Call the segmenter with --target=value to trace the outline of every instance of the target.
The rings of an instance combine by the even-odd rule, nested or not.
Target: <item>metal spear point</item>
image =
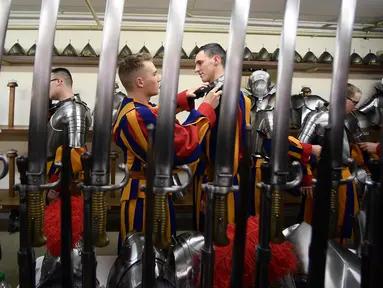
[[[96,279],[96,259],[93,244],[92,213],[97,212],[97,216],[106,212],[104,193],[106,191],[122,190],[126,185],[129,178],[129,173],[125,164],[120,164],[118,168],[124,172],[125,176],[119,185],[109,185],[110,169],[109,159],[110,151],[111,137],[110,133],[112,124],[113,102],[115,79],[117,64],[117,60],[121,26],[125,0],[115,0],[113,1],[107,1],[106,7],[100,56],[98,82],[97,80],[96,101],[94,113],[94,117],[92,153],[84,153],[81,158],[84,170],[84,183],[79,184],[79,188],[84,191],[84,252],[82,256],[83,272],[83,286],[87,288],[91,288],[95,287]],[[101,235],[106,235],[105,231],[106,227],[105,223],[98,223],[96,238]],[[92,198],[97,194],[97,198],[93,200],[101,202],[100,209],[92,209]],[[108,240],[105,236],[100,242],[104,245],[108,245]]]
[[[207,205],[205,235],[205,242],[202,251],[202,276],[202,287],[213,287],[214,271],[214,259],[213,236],[214,234],[214,243],[220,246],[224,246],[228,244],[229,240],[226,234],[227,226],[227,193],[238,191],[239,187],[233,185],[233,169],[235,138],[238,109],[238,105],[240,97],[240,84],[242,73],[242,69],[244,49],[244,45],[251,1],[247,0],[241,1],[238,0],[233,2],[227,53],[227,60],[225,68],[225,81],[222,98],[220,114],[226,116],[220,118],[218,128],[216,154],[221,156],[216,157],[214,171],[214,180],[213,184],[203,185],[203,189],[207,195]]]
[[[272,136],[272,150],[270,164],[265,162],[262,166],[262,183],[257,186],[261,188],[261,197],[259,237],[256,259],[256,288],[264,288],[268,287],[269,275],[269,265],[271,254],[269,243],[270,239],[277,243],[282,241],[283,215],[282,191],[294,188],[301,182],[302,174],[299,163],[295,162],[293,164],[297,171],[295,180],[287,182],[288,170],[288,144],[289,122],[289,112],[294,64],[295,47],[300,4],[300,0],[287,0],[285,10],[278,65],[278,69],[275,113],[274,120],[274,128]]]
[[[177,102],[177,95],[180,66],[180,57],[184,32],[184,27],[186,16],[187,0],[171,0],[169,4],[169,8],[165,44],[161,89],[159,99],[159,108],[157,124],[155,128],[155,171],[153,187],[154,199],[154,220],[153,222],[154,244],[157,248],[166,249],[170,248],[170,239],[167,238],[166,234],[168,222],[168,194],[184,190],[190,182],[192,178],[190,167],[186,165],[179,168],[187,173],[188,177],[187,181],[181,186],[173,186],[173,180],[172,173],[174,166],[173,162],[174,148],[174,133],[175,125],[174,121],[176,112]]]
[[[20,288],[35,287],[35,262],[33,250],[31,246],[41,246],[45,244],[45,239],[43,233],[43,217],[44,213],[43,196],[43,190],[51,189],[55,187],[59,184],[59,180],[53,183],[46,183],[46,161],[47,149],[46,145],[47,131],[48,101],[52,54],[55,36],[55,29],[59,5],[60,0],[43,0],[41,7],[40,20],[39,26],[32,87],[31,108],[29,124],[28,159],[22,157],[17,160],[19,170],[21,177],[21,183],[16,185],[16,189],[20,192],[20,247],[18,257],[20,281]],[[29,212],[29,207],[33,207],[35,213]],[[0,23],[4,23],[4,19],[0,19]],[[2,1],[3,4],[10,1]]]
[[[322,151],[321,159],[318,174],[318,182],[316,191],[318,191],[318,201],[314,202],[314,208],[312,233],[312,237],[309,254],[310,259],[308,281],[309,287],[314,287],[323,288],[325,284],[325,277],[326,257],[328,234],[332,238],[336,237],[337,221],[336,205],[337,199],[337,190],[340,184],[344,184],[353,180],[354,176],[343,180],[341,178],[341,172],[343,168],[342,153],[338,152],[343,150],[343,145],[345,110],[349,65],[349,58],[351,47],[352,35],[356,5],[356,0],[342,0],[338,23],[336,41],[336,47],[333,65],[333,73],[331,89],[330,110],[329,124],[327,128],[325,139],[327,143]],[[324,162],[325,158],[331,163],[332,173],[330,180],[329,170]],[[328,213],[330,207],[332,212]]]

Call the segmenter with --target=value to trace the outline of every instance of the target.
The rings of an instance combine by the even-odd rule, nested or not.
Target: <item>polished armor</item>
[[[264,71],[259,70],[252,73],[248,81],[247,89],[243,89],[243,93],[249,97],[252,103],[251,110],[251,116],[250,116],[252,128],[252,135],[253,139],[251,153],[260,154],[264,154],[263,147],[263,137],[257,132],[262,132],[270,140],[273,127],[273,116],[275,105],[275,92],[276,87],[271,85],[271,79],[270,74]]]
[[[305,120],[302,130],[298,138],[300,142],[306,143],[315,144],[323,146],[325,138],[325,128],[329,122],[329,109],[323,109],[314,113],[310,113]],[[351,150],[350,149],[350,145],[348,140],[347,133],[344,133],[343,137],[343,141],[342,158],[343,164],[347,165],[350,157]]]
[[[361,283],[361,273],[360,260],[355,253],[341,246],[333,240],[329,240],[328,242],[326,266],[325,271],[325,288],[337,288],[342,287],[355,288],[359,288]],[[309,268],[309,248],[311,241],[312,226],[304,222],[303,222],[300,224],[294,224],[283,231],[286,240],[294,244],[297,257],[300,263],[295,278],[296,284],[307,283],[307,280]]]
[[[197,287],[198,275],[199,275],[200,253],[204,243],[204,237],[199,233],[187,232],[178,236],[177,239],[173,239],[173,245],[166,258],[164,251],[154,247],[155,261],[155,271],[156,287]],[[142,273],[143,249],[145,241],[144,237],[144,233],[129,233],[125,239],[122,251],[116,260],[109,274],[106,288],[132,287],[130,288],[141,286]]]
[[[50,287],[56,287],[57,283],[60,283],[62,275],[62,269],[61,264],[60,257],[56,257],[52,255],[47,251],[44,256],[43,261],[41,266],[41,270],[40,279],[36,286],[37,288]],[[73,272],[75,287],[82,287],[82,263],[81,259],[83,251],[83,242],[81,239],[75,246],[72,251],[71,258],[72,258]],[[99,287],[99,283],[96,278],[97,286],[95,287]]]
[[[368,131],[369,128],[374,127],[382,127],[383,115],[383,78],[382,83],[374,87],[376,91],[374,95],[369,98],[366,102],[355,111],[355,115],[357,118],[364,133]]]
[[[291,100],[291,127],[297,129],[301,128],[304,121],[308,114],[312,112],[316,111],[328,106],[328,102],[321,97],[317,95],[311,95],[311,89],[306,86],[302,86],[301,93],[296,95],[292,95]]]
[[[59,147],[67,143],[72,148],[80,148],[85,146],[87,134],[92,123],[90,111],[85,102],[82,101],[79,95],[74,95],[73,97],[64,101],[60,101],[55,107],[55,111],[51,117],[48,124],[48,158],[55,158],[56,151]],[[69,131],[65,132],[64,128],[67,125]]]

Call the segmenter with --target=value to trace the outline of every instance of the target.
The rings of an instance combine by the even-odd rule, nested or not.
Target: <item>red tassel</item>
[[[50,254],[56,257],[61,256],[61,198],[58,198],[50,203],[45,209],[44,222],[44,233],[47,239],[47,245],[46,243],[47,250]],[[74,248],[83,235],[83,197],[77,197],[71,196],[72,214],[72,248]]]
[[[280,244],[274,244],[270,243],[271,247],[271,256],[269,272],[269,280],[270,284],[275,283],[284,276],[295,271],[298,264],[298,261],[293,251],[293,245],[289,242],[285,242]],[[235,224],[228,225],[227,234],[230,240],[230,244],[225,247],[215,247],[214,281],[214,288],[223,288],[230,287],[230,279],[232,260],[232,252],[234,243],[235,231]],[[255,280],[256,261],[256,246],[258,245],[259,227],[259,216],[252,216],[248,218],[247,225],[247,233],[245,255],[245,262],[243,274],[243,287],[252,287]]]

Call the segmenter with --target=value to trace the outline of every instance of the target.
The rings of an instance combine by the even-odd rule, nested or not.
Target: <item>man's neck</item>
[[[60,94],[59,101],[64,101],[73,97],[73,91],[69,90],[71,91],[68,91],[64,92],[61,96]]]
[[[129,98],[133,98],[138,101],[143,103],[148,104],[149,102],[150,97],[148,97],[148,96],[141,93],[134,91],[130,91],[132,92],[128,92],[128,96]]]
[[[212,83],[219,78],[224,75],[224,71],[220,71],[222,70],[218,71],[214,74],[214,78],[211,83]]]

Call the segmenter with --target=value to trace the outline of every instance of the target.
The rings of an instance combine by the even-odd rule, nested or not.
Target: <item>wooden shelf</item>
[[[15,127],[1,126],[0,124],[0,141],[16,141],[14,142],[23,141],[28,141],[29,133],[28,134],[29,131],[28,126],[13,126]],[[372,128],[367,132],[370,132],[366,136],[369,142],[378,139],[379,134],[381,130],[376,128]],[[297,137],[299,133],[299,129],[290,129],[289,134],[291,136]],[[88,142],[91,142],[93,133],[92,132],[92,128],[91,128],[88,134]],[[120,148],[117,147],[113,141],[112,142],[112,149],[119,151]]]
[[[99,63],[99,57],[80,57],[58,56],[52,56],[52,65],[57,66],[61,65],[64,66],[93,66],[97,67]],[[332,64],[310,63],[296,63],[294,67],[294,72],[315,73],[332,73]],[[263,69],[276,70],[278,67],[278,62],[272,61],[243,61],[243,66],[244,74],[250,74],[249,70],[256,69]],[[8,66],[30,66],[34,64],[34,56],[15,56],[3,55],[3,65]],[[379,74],[383,75],[383,65],[350,65],[350,73],[369,74]],[[194,59],[181,59],[181,69],[195,69]],[[162,68],[162,59],[154,59],[154,63],[158,68]]]

